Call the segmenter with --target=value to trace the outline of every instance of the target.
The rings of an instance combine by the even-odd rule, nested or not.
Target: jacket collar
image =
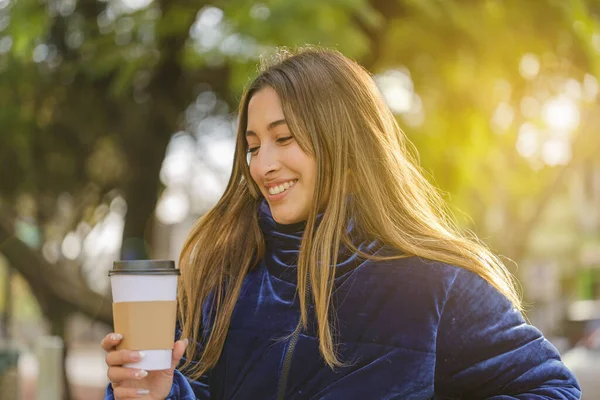
[[[302,239],[306,225],[306,221],[289,224],[279,224],[274,219],[267,201],[263,199],[258,208],[259,222],[265,240],[266,248],[264,261],[270,274],[278,278],[295,284],[297,280],[297,265]],[[342,245],[338,253],[338,261],[336,271],[336,277],[341,276],[357,267],[364,260]],[[366,241],[360,238],[353,226],[353,221],[349,220],[347,231],[353,239],[354,243],[363,251],[371,251],[376,244],[376,241]],[[322,221],[323,212],[317,215],[317,228]]]

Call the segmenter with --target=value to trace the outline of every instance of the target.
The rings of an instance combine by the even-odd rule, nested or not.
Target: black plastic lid
[[[109,271],[108,276],[120,274],[131,275],[180,275],[180,270],[176,268],[174,261],[168,260],[122,260],[113,262],[113,269]]]

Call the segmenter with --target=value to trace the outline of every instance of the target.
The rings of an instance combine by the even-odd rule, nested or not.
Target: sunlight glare
[[[551,129],[563,131],[573,131],[578,127],[580,115],[576,103],[567,96],[563,95],[549,100],[543,105],[542,115],[544,120]]]

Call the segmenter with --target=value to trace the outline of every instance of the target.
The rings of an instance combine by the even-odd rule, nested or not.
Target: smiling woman
[[[525,322],[511,276],[499,259],[474,237],[466,237],[454,226],[437,191],[425,180],[410,151],[411,147],[373,81],[363,68],[334,50],[309,49],[293,54],[283,50],[275,62],[264,65],[261,74],[251,83],[241,101],[233,170],[223,198],[191,230],[181,255],[177,339],[174,348],[172,369],[137,375],[120,367],[130,354],[108,353],[110,385],[106,399],[135,397],[138,389],[146,399],[392,399],[470,398],[577,399],[581,393],[571,372],[562,363],[557,351],[538,330]],[[118,341],[108,337],[102,342],[107,352]]]

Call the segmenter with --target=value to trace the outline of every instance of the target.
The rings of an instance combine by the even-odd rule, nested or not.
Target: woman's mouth
[[[295,185],[298,180],[297,179],[291,180],[280,185],[272,187],[268,189],[269,196],[268,197],[270,201],[277,201],[282,199],[287,196],[288,191]]]

